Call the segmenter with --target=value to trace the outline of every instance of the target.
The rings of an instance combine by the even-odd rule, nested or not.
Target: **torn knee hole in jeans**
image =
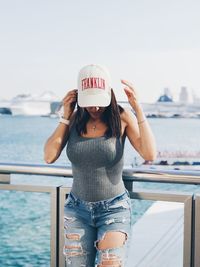
[[[84,232],[84,230],[83,229],[79,229],[79,233],[73,232],[71,232],[65,231],[65,240],[64,253],[67,257],[71,257],[85,255],[80,241],[82,236],[83,236]]]
[[[109,253],[109,250],[115,251],[113,250],[118,249],[124,245],[128,237],[128,234],[125,232],[120,230],[116,230],[114,231],[109,231],[105,233],[101,239],[95,242],[95,245],[97,249],[103,252],[101,255],[101,259],[99,263],[98,267],[107,267],[105,266],[114,267],[122,267],[122,262],[121,258],[113,253]]]
[[[83,250],[81,244],[73,244],[71,245],[66,245],[64,246],[65,250],[64,252],[66,256],[70,257],[71,255],[71,257],[76,256],[84,255]]]
[[[66,234],[66,238],[73,240],[80,240],[80,234],[72,233],[70,234]]]
[[[122,247],[125,243],[128,238],[128,234],[126,232],[118,230],[114,230],[116,231],[110,231],[106,232],[100,240],[95,241],[95,247],[99,250],[116,249]]]
[[[83,252],[82,247],[77,245],[78,246],[73,246],[73,245],[71,246],[65,245],[65,252],[66,256],[72,256],[70,257],[83,255]]]

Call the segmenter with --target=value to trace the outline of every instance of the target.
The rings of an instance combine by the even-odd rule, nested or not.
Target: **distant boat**
[[[46,115],[50,114],[50,104],[49,102],[41,101],[36,101],[31,100],[27,101],[22,101],[16,102],[11,105],[11,110],[13,115]]]
[[[173,102],[173,99],[167,95],[165,94],[163,95],[161,95],[157,101],[158,102]]]
[[[7,104],[7,108],[4,103],[4,107],[0,102],[0,108],[5,108],[9,109],[12,115],[38,115],[36,116],[49,115],[51,112],[51,103],[55,101],[58,101],[58,97],[53,93],[49,91],[47,91],[38,96],[39,95],[33,96],[29,94],[22,94],[18,95],[11,100]]]
[[[0,107],[0,114],[7,115],[12,115],[11,109],[6,107]]]

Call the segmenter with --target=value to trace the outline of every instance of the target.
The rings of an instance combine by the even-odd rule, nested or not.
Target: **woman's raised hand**
[[[75,90],[70,90],[63,99],[62,101],[64,113],[63,116],[67,119],[69,119],[71,116],[75,108],[75,107],[77,100],[77,89],[73,89]]]
[[[135,89],[131,83],[125,80],[121,80],[121,83],[125,85],[126,87],[124,89],[125,93],[127,96],[128,100],[130,104],[134,110],[137,110],[138,106],[139,108],[140,106],[137,94]]]

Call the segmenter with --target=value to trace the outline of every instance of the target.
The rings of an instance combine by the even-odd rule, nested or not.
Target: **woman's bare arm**
[[[57,127],[53,133],[48,139],[45,144],[44,149],[44,159],[46,163],[50,164],[56,161],[60,155],[63,149],[66,144],[68,136],[69,129],[69,125],[67,125],[60,123]]]
[[[124,89],[125,92],[128,98],[128,100],[132,108],[134,109],[136,115],[135,117],[131,111],[129,111],[125,110],[123,117],[124,120],[126,124],[126,129],[125,127],[126,134],[130,141],[132,145],[145,160],[151,161],[155,160],[157,155],[156,144],[154,136],[149,124],[143,112],[142,108],[138,102],[137,96],[135,90],[131,84],[129,82],[122,80],[122,83],[126,85]]]
[[[127,136],[129,140],[132,145],[136,150],[145,160],[152,161],[156,159],[157,152],[156,149],[155,139],[149,124],[147,120],[144,116],[142,110],[135,114],[139,115],[137,117],[137,119],[134,115],[130,110],[125,110],[122,117],[126,124],[125,131]]]
[[[67,142],[68,137],[70,128],[72,124],[68,125],[61,123],[59,123],[59,124],[53,133],[48,139],[45,144],[44,149],[44,159],[46,163],[50,164],[56,161],[60,155]],[[72,116],[75,106],[77,99],[77,90],[72,90],[68,92],[68,94],[64,97],[63,101],[64,113],[63,117],[68,120],[72,121],[73,116]]]

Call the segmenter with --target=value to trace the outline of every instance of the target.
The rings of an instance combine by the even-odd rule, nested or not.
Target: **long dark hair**
[[[119,105],[118,105],[113,91],[111,88],[111,101],[110,105],[106,108],[102,115],[102,119],[105,124],[106,124],[108,128],[105,134],[107,138],[108,137],[118,137],[118,139],[121,135],[121,121],[120,114],[125,110]],[[75,115],[74,121],[77,132],[79,135],[88,133],[87,132],[86,125],[89,120],[90,116],[86,109],[78,106],[77,111]]]

